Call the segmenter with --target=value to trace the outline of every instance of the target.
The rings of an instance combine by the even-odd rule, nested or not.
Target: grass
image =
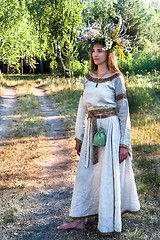
[[[9,76],[4,76],[5,80],[5,84],[12,86],[14,85],[16,89],[18,103],[14,113],[15,118],[6,138],[3,143],[0,150],[1,163],[0,168],[1,173],[0,182],[1,204],[4,208],[1,211],[2,219],[6,224],[16,220],[18,215],[28,211],[24,206],[28,198],[28,192],[30,188],[36,187],[40,187],[42,183],[38,176],[41,172],[41,168],[40,163],[49,157],[49,145],[41,117],[39,99],[34,96],[35,87],[44,87],[51,101],[56,104],[61,114],[66,116],[64,121],[66,129],[70,132],[75,128],[75,121],[79,98],[81,94],[83,85],[81,79],[73,81],[70,88],[65,79],[55,78],[48,75],[29,75],[24,76],[14,75]],[[141,210],[140,214],[123,216],[123,231],[120,236],[123,240],[131,239],[135,240],[140,239],[158,239],[159,217],[159,207],[158,202],[160,198],[159,190],[160,172],[159,160],[160,156],[160,144],[159,140],[160,132],[160,91],[159,84],[160,80],[159,76],[152,75],[142,76],[138,75],[127,78],[128,99],[129,99],[132,127],[132,144],[134,160],[133,164],[139,197],[141,205]],[[36,203],[31,202],[30,206],[36,207]],[[15,197],[10,200],[8,193]]]
[[[17,103],[16,109],[14,111],[14,115],[13,119],[12,124],[5,139],[2,144],[0,150],[0,156],[1,162],[0,169],[1,173],[0,182],[0,189],[21,189],[34,186],[38,184],[38,174],[40,174],[41,168],[40,164],[44,159],[48,157],[48,151],[49,145],[48,140],[46,136],[46,131],[44,127],[42,117],[40,113],[40,106],[39,99],[33,95],[35,89],[33,85],[27,82],[20,82],[19,85],[16,80],[15,85],[16,85]],[[10,81],[8,80],[7,84],[10,85]],[[35,183],[37,179],[37,184]]]

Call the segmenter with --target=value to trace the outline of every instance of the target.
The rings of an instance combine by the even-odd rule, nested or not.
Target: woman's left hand
[[[124,148],[125,147],[120,147],[119,152],[119,162],[120,164],[127,158],[128,154],[128,149]]]

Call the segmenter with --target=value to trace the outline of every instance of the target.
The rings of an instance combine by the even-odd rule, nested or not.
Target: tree
[[[142,0],[117,0],[117,3],[114,3],[114,8],[117,13],[119,12],[127,24],[129,24],[128,29],[128,33],[130,37],[130,38],[134,44],[135,47],[138,47],[138,49],[143,49],[144,45],[143,41],[141,41],[143,37],[143,34],[146,23],[145,20],[146,11],[142,2]]]
[[[47,54],[50,56],[51,60],[52,67],[61,66],[62,71],[65,72],[70,69],[70,63],[75,50],[74,48],[77,35],[78,26],[81,22],[82,5],[79,0],[46,0],[48,1],[42,0],[32,0],[28,6],[31,15],[37,25],[37,27],[40,31],[39,32],[39,37],[42,42],[42,35],[45,35],[46,37],[48,49],[47,50]]]
[[[19,66],[19,58],[23,59],[26,57],[34,57],[38,55],[39,51],[39,46],[38,42],[37,33],[31,20],[26,7],[24,0],[19,1],[17,0],[13,0],[5,1],[7,0],[2,0],[0,4],[0,29],[1,33],[0,44],[0,59],[6,64],[10,67],[14,68],[14,69],[18,70]]]

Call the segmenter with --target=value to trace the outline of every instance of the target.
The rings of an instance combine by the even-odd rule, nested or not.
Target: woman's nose
[[[98,52],[96,50],[94,53],[94,56],[97,56],[98,54]]]

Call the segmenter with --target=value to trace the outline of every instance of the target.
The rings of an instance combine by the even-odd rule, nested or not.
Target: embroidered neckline
[[[88,80],[94,82],[98,83],[102,83],[107,81],[111,81],[115,78],[121,75],[120,73],[116,73],[109,77],[105,77],[97,78],[99,77],[94,77],[89,73],[88,73],[85,75]]]

